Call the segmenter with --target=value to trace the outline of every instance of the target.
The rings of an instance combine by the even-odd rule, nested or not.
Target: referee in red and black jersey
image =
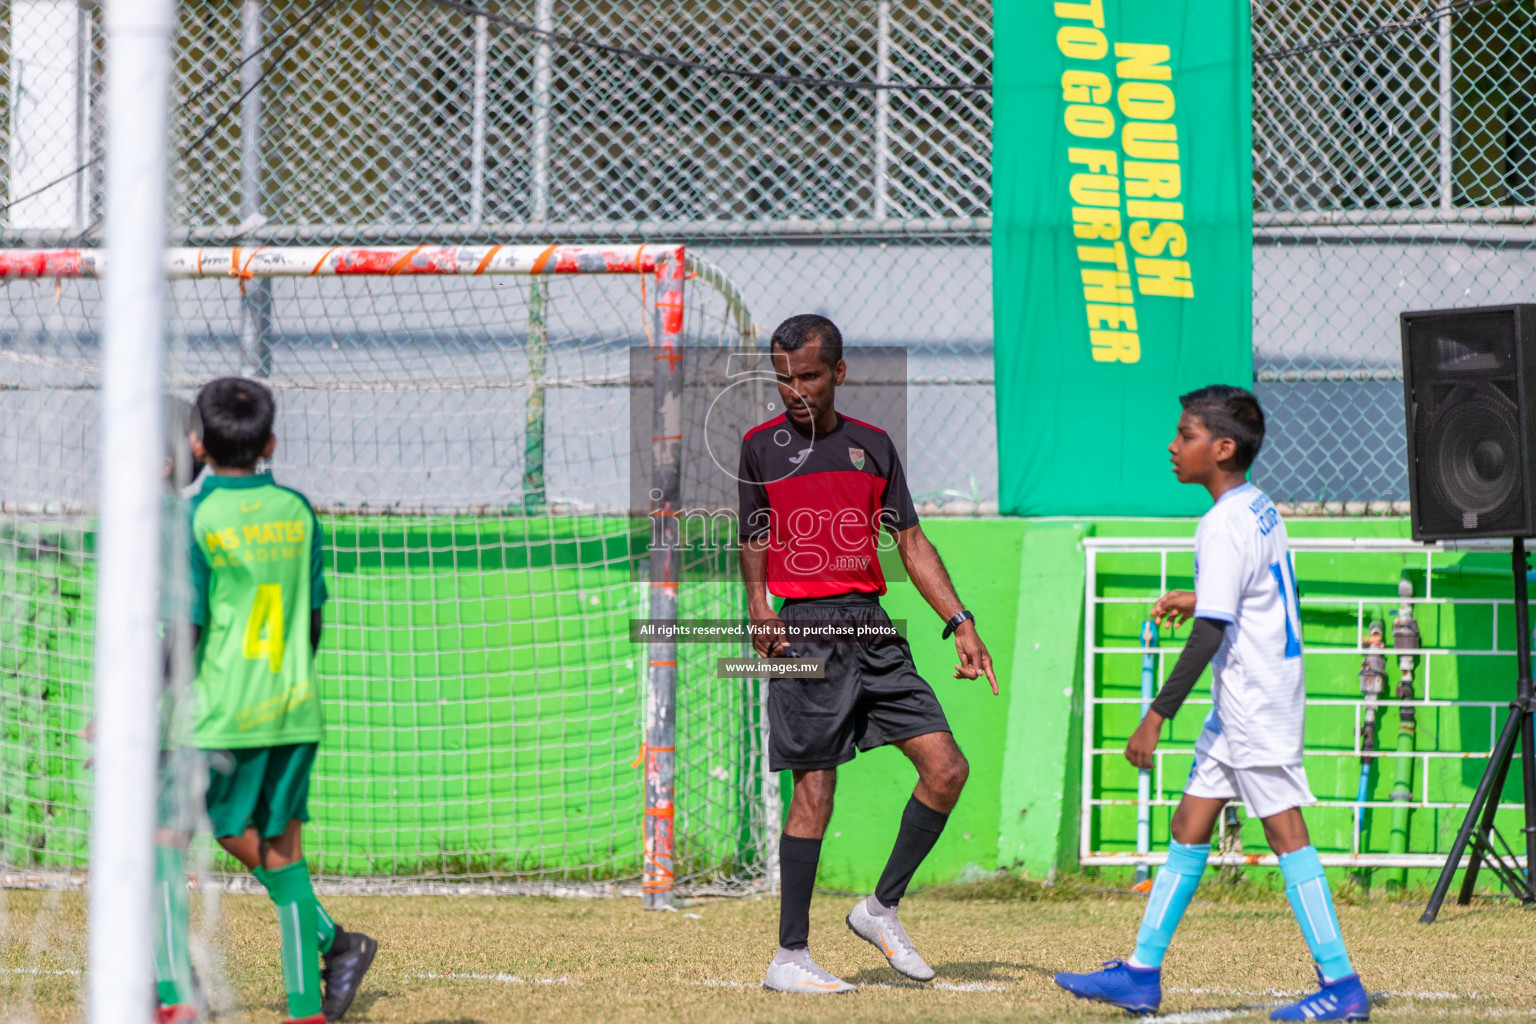
[[[784,624],[848,626],[890,624],[877,598],[887,590],[876,550],[887,530],[912,581],[941,619],[944,637],[954,636],[959,660],[953,676],[972,680],[984,675],[998,694],[992,662],[933,545],[922,532],[894,443],[879,427],[842,416],[835,409],[835,393],[846,377],[842,337],[833,321],[809,313],[788,318],[774,331],[770,348],[786,413],[749,431],[742,442],[740,464],[741,564],[753,626],[763,628],[754,645],[763,656],[825,659],[825,678],[770,678],[768,701],[771,770],[793,770],[794,790],[780,846],[781,902],[779,949],[763,983],[770,990],[811,993],[848,992],[852,986],[819,967],[808,954],[809,909],[822,839],[833,809],[837,766],[878,745],[894,744],[914,763],[920,777],[875,893],[855,906],[846,919],[850,928],[879,949],[897,971],[919,981],[934,977],[897,919],[896,908],[915,871],[935,844],[965,784],[969,769],[932,688],[918,675],[905,639],[852,643],[787,637]],[[770,604],[770,593],[785,600],[777,615]]]

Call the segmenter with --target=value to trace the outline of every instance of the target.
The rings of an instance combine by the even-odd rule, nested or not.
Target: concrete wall
[[[1080,543],[1087,524],[1001,520],[928,521],[924,528],[940,551],[965,603],[977,614],[978,629],[997,666],[1002,696],[993,697],[985,683],[950,679],[955,661],[953,643],[941,639],[942,626],[910,583],[893,584],[885,603],[892,618],[906,618],[915,660],[940,697],[959,744],[971,762],[971,779],[943,837],[916,877],[916,885],[952,879],[968,871],[1018,865],[1037,875],[1052,869],[1070,852],[1061,809],[1076,807],[1075,721],[1081,721],[1078,694],[1083,575]],[[909,762],[892,747],[862,755],[840,771],[838,800],[824,846],[819,880],[824,887],[872,890],[917,777]]]

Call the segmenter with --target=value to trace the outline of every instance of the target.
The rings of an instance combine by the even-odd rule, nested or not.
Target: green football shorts
[[[241,835],[253,825],[264,839],[281,836],[290,820],[308,821],[307,802],[310,774],[319,744],[311,742],[278,746],[208,751],[210,768],[206,802],[214,835],[221,838]]]

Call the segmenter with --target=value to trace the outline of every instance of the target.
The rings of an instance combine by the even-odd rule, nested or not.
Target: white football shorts
[[[1250,817],[1264,819],[1293,808],[1312,805],[1318,802],[1310,790],[1305,770],[1302,766],[1275,766],[1236,768],[1225,764],[1206,754],[1197,756],[1184,789],[1186,795],[1207,798],[1242,801]]]

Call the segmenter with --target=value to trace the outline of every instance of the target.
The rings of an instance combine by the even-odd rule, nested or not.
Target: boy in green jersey
[[[275,450],[273,394],[263,385],[239,378],[221,378],[208,383],[197,395],[192,450],[209,470],[192,502],[189,547],[195,675],[192,687],[191,744],[206,753],[210,766],[206,806],[216,839],[263,883],[277,907],[281,934],[282,963],[290,1020],[311,1024],[338,1020],[350,1003],[378,947],[374,939],[336,926],[317,902],[301,846],[301,824],[307,820],[309,776],[324,727],[313,668],[326,596],[318,522],[306,499],[255,468]]]

